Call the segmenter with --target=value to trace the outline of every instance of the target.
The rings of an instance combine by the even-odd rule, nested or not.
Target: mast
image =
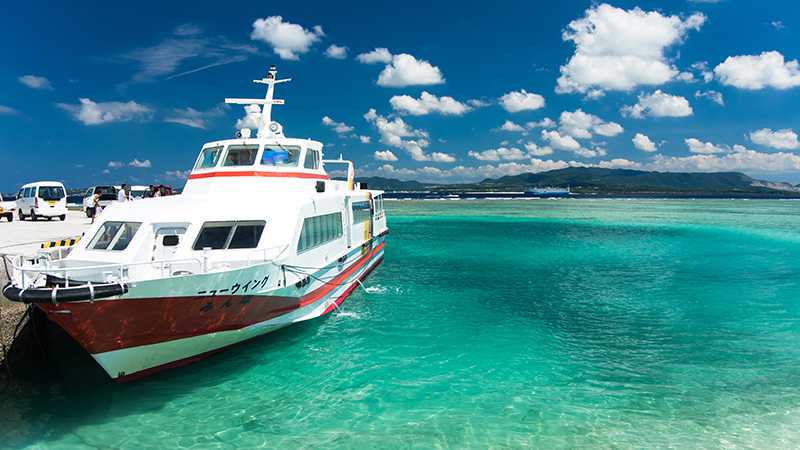
[[[267,92],[264,99],[230,98],[225,98],[225,104],[258,105],[263,105],[260,111],[260,116],[257,134],[257,138],[279,137],[282,133],[282,128],[280,124],[272,121],[271,117],[272,109],[272,105],[282,105],[286,102],[282,99],[274,99],[274,92],[275,84],[291,81],[291,78],[276,80],[277,71],[276,67],[272,65],[263,79],[253,80],[254,83],[267,85]]]

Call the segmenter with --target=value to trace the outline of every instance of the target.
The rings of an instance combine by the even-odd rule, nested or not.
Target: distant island
[[[493,193],[524,197],[526,190],[538,187],[548,187],[569,188],[572,196],[682,197],[800,198],[800,185],[759,180],[739,172],[686,173],[678,172],[656,172],[626,169],[586,168],[572,167],[562,169],[485,179],[479,182],[451,184],[430,183],[381,177],[361,177],[356,180],[365,183],[371,188],[387,191],[389,197],[404,196],[416,197],[431,196],[467,196],[471,193]]]

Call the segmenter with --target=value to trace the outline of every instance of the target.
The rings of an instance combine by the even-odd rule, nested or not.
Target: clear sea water
[[[102,382],[32,386],[4,397],[0,405],[0,446],[43,448],[533,448],[576,447],[609,448],[800,448],[800,202],[749,200],[567,200],[545,201],[387,201],[391,229],[384,263],[338,311],[327,317],[284,329],[193,365],[125,386]]]

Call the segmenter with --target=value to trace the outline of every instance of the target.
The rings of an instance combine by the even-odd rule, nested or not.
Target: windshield
[[[94,250],[109,250],[118,251],[125,250],[141,224],[134,222],[105,222],[98,231],[87,248]]]
[[[59,200],[65,197],[65,193],[63,188],[59,186],[40,186],[38,190],[38,197],[44,200]]]
[[[211,168],[216,166],[220,155],[222,151],[222,146],[216,146],[203,149],[195,167],[195,168],[200,169],[207,168]]]
[[[258,146],[254,145],[228,145],[228,151],[223,166],[246,166],[254,164],[256,154],[258,150]]]
[[[265,145],[260,164],[270,166],[297,166],[299,161],[300,147],[295,147],[271,145]]]

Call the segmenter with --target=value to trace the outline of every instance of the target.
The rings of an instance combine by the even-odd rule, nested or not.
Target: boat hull
[[[286,269],[256,267],[213,274],[210,281],[203,277],[196,280],[162,280],[162,285],[142,283],[131,288],[129,294],[120,298],[101,301],[38,305],[52,321],[59,325],[90,353],[111,378],[122,381],[140,378],[164,369],[187,364],[236,344],[301,321],[325,315],[341,304],[366,276],[383,261],[383,240],[379,239],[367,248],[353,250],[347,264],[331,265],[309,276],[307,286],[281,285],[281,273]],[[228,289],[208,290],[212,286],[228,286]],[[255,282],[246,289],[244,279]],[[278,279],[276,286],[267,286],[273,279]],[[166,293],[160,296],[149,295],[158,291]],[[190,288],[193,295],[187,295]]]

